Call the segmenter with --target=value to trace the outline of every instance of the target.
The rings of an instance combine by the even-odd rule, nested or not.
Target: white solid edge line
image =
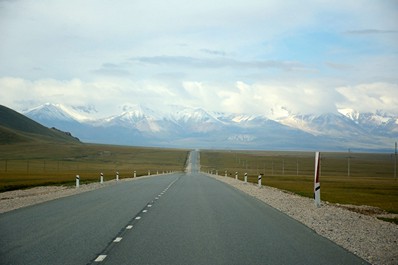
[[[106,255],[100,255],[96,258],[95,262],[101,262],[108,256]]]

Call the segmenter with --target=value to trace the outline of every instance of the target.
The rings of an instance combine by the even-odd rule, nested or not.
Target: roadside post
[[[247,173],[245,173],[244,176],[244,183],[247,183]]]
[[[315,165],[314,184],[314,198],[316,207],[320,207],[321,206],[320,193],[320,183],[319,179],[320,161],[320,152],[316,152],[315,155]]]
[[[136,178],[136,171],[134,171],[134,173],[133,177]]]
[[[216,170],[216,174],[218,177],[218,170]]]
[[[152,175],[151,174],[150,170],[148,170],[148,176]]]
[[[227,175],[227,171],[225,171],[225,177],[229,176]]]
[[[238,177],[238,172],[235,172],[235,178],[237,181]]]
[[[76,175],[76,188],[79,188],[80,184],[80,176],[78,175]]]
[[[103,184],[104,178],[104,177],[103,173],[100,173],[100,183]]]
[[[261,185],[262,181],[262,175],[261,173],[258,177],[258,187],[261,188],[262,184]]]
[[[119,172],[116,172],[116,181],[119,181]]]

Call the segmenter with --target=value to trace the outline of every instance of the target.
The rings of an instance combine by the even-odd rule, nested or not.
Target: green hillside
[[[62,142],[79,143],[79,140],[67,133],[58,130],[53,128],[51,129],[44,126],[11,109],[4,106],[0,105],[0,144],[10,144],[24,142],[40,141],[51,142]]]

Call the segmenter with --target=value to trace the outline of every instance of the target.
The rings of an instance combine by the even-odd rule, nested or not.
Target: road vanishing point
[[[0,214],[0,264],[26,265],[43,264],[196,264],[306,264],[367,264],[365,261],[318,234],[302,224],[255,198],[199,172],[199,152],[192,150],[186,172],[170,174],[121,182],[99,189]]]

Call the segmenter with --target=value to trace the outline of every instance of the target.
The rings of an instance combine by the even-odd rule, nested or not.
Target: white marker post
[[[216,174],[218,177],[218,170],[216,170]]]
[[[244,176],[244,183],[247,183],[247,173],[245,173]]]
[[[116,181],[119,181],[119,172],[116,172]]]
[[[227,171],[225,171],[225,177],[229,176],[227,175]]]
[[[261,173],[258,177],[258,187],[261,188],[262,184],[261,185],[262,181],[262,175]]]
[[[148,170],[148,176],[152,175],[151,174],[150,170]]]
[[[320,154],[321,153],[317,152],[315,154],[315,165],[314,184],[314,196],[315,204],[318,208],[319,207],[321,206],[320,193],[320,184],[319,180],[320,162]]]
[[[134,171],[134,173],[133,177],[136,178],[136,171]]]
[[[100,173],[100,183],[103,184],[104,178],[104,177],[103,173]]]
[[[80,184],[80,176],[78,175],[76,175],[76,188],[79,188]]]
[[[235,178],[237,181],[238,177],[238,172],[235,172]]]

